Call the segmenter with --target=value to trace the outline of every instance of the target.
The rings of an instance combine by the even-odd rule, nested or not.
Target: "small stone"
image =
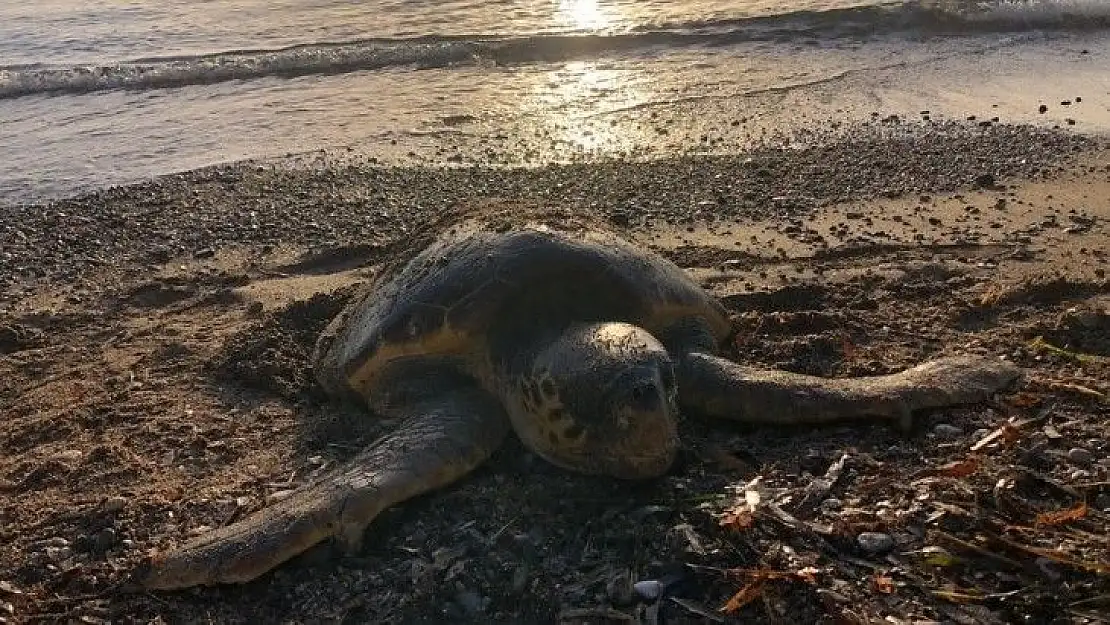
[[[281,490],[271,493],[267,498],[267,503],[274,503],[282,501],[288,498],[294,494],[295,490],[293,489],[288,489],[286,490]]]
[[[978,175],[975,179],[976,186],[983,188],[991,187],[995,186],[995,178],[993,174],[987,173]]]
[[[642,580],[634,584],[633,588],[639,596],[647,600],[655,600],[662,594],[663,586],[661,582],[657,580]]]
[[[1076,447],[1067,452],[1067,459],[1073,464],[1080,466],[1090,466],[1094,461],[1094,457],[1092,453],[1085,449]]]
[[[823,500],[820,505],[821,509],[826,512],[835,512],[841,510],[843,507],[843,503],[839,498],[830,497]]]
[[[1038,109],[1039,113],[1043,114],[1047,112],[1049,110],[1048,109],[1047,105],[1041,104]]]
[[[615,225],[623,227],[627,227],[631,224],[631,220],[629,214],[623,211],[615,211],[609,214],[609,221]]]
[[[938,438],[947,439],[953,439],[963,435],[964,431],[960,427],[945,423],[941,423],[936,425],[933,431]]]
[[[71,547],[67,546],[65,547],[47,547],[45,550],[46,557],[50,560],[56,563],[61,562],[69,558],[73,555],[73,551]]]
[[[71,449],[69,450],[65,450],[54,455],[52,458],[63,462],[72,462],[79,461],[83,456],[82,451],[75,449]]]
[[[480,614],[485,610],[486,600],[475,592],[466,590],[460,592],[456,595],[455,600],[462,608],[466,614],[473,616]]]
[[[521,565],[514,572],[512,583],[512,591],[519,594],[525,590],[528,584],[530,577],[530,571],[528,565]]]
[[[0,580],[0,594],[11,596],[15,596],[24,594],[22,590],[15,586],[10,582]]]
[[[839,604],[847,604],[852,601],[846,596],[838,592],[823,588],[816,591],[818,595],[830,603]]]
[[[42,548],[60,548],[69,546],[70,542],[66,539],[62,537],[52,537],[38,543],[38,546]]]
[[[628,605],[632,603],[634,598],[633,593],[634,591],[630,576],[627,571],[620,571],[613,575],[606,584],[606,592],[612,602],[616,605]]]
[[[103,529],[97,533],[94,546],[97,552],[103,553],[109,550],[117,544],[118,540],[118,534],[113,528],[109,527]]]
[[[120,496],[110,496],[104,501],[103,506],[104,512],[112,514],[123,510],[127,502],[127,498]]]
[[[1090,471],[1083,469],[1072,469],[1068,474],[1068,479],[1075,481],[1084,481],[1088,480],[1093,477]]]
[[[857,543],[865,552],[876,555],[881,555],[890,551],[894,548],[895,544],[893,537],[885,533],[871,532],[863,532],[857,538]]]

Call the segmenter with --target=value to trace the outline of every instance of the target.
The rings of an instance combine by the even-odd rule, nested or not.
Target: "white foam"
[[[1018,23],[1023,23],[1033,27],[1067,21],[1071,22],[1080,19],[1103,20],[1110,19],[1110,3],[1105,0],[1003,0],[991,6],[986,6],[984,12],[977,14],[976,18],[1011,20]]]

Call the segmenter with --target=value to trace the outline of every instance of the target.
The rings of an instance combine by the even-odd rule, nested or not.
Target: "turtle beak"
[[[633,385],[626,401],[614,411],[611,438],[615,443],[608,459],[610,466],[606,472],[621,479],[644,479],[657,477],[665,473],[673,463],[679,444],[675,409],[668,390],[656,374],[642,383]]]

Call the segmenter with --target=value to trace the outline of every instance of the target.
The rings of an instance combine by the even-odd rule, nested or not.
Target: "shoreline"
[[[1110,509],[1107,401],[1110,389],[1110,148],[1105,139],[1021,127],[954,124],[941,134],[877,122],[854,142],[726,157],[683,157],[655,163],[609,163],[509,170],[391,168],[322,162],[294,170],[252,163],[209,168],[16,210],[0,230],[0,599],[1,617],[12,622],[202,622],[443,622],[653,622],[702,622],[706,614],[732,622],[928,620],[974,621],[987,611],[999,623],[1085,617],[1107,591],[1105,548],[1098,534]],[[462,482],[388,511],[373,524],[358,555],[342,556],[320,546],[253,584],[152,595],[122,591],[130,570],[150,552],[237,518],[346,458],[394,425],[322,400],[307,366],[313,340],[344,300],[344,288],[370,279],[420,224],[447,208],[482,202],[549,204],[605,218],[628,237],[671,258],[725,304],[738,334],[727,355],[746,363],[830,377],[887,373],[939,355],[972,351],[1008,358],[1027,371],[1021,387],[992,403],[922,415],[908,438],[882,427],[744,428],[684,419],[682,463],[662,479],[637,487],[550,468],[513,441]],[[764,507],[746,529],[720,523],[758,476],[763,500],[789,513],[784,517]],[[636,601],[633,582],[673,578],[675,600]],[[798,504],[842,457],[844,470],[815,509]],[[718,609],[746,586],[763,598],[729,616]],[[882,532],[898,547],[872,554],[857,539],[864,532]],[[1042,515],[1073,509],[1074,519],[1046,523]],[[783,572],[781,580],[744,576],[754,569]],[[948,559],[917,558],[940,547]]]
[[[16,156],[0,179],[0,205],[69,195],[76,190],[143,180],[155,175],[251,157],[267,162],[315,158],[305,147],[327,148],[329,159],[384,163],[403,167],[506,166],[542,167],[549,163],[581,163],[669,158],[692,153],[723,155],[752,152],[769,145],[809,145],[816,141],[850,140],[862,120],[897,119],[909,125],[998,122],[1099,133],[1110,132],[1110,112],[1101,96],[1110,89],[1106,68],[1110,39],[1100,31],[1054,36],[1029,32],[1020,36],[889,40],[879,37],[845,41],[845,47],[792,45],[777,53],[759,44],[723,49],[708,56],[694,51],[657,58],[598,57],[563,63],[340,74],[308,79],[305,84],[267,81],[139,92],[111,90],[84,95],[29,98],[0,102],[0,112],[9,111],[14,120],[3,132]],[[359,98],[364,93],[392,94],[388,99]],[[112,114],[89,114],[89,105]]]

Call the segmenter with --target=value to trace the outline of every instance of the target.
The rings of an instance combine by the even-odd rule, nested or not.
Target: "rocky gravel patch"
[[[685,156],[646,162],[613,161],[528,168],[483,167],[435,168],[384,167],[356,161],[331,162],[327,156],[296,165],[248,162],[207,168],[39,205],[3,206],[0,227],[0,289],[52,280],[80,281],[85,275],[124,264],[157,267],[176,259],[204,259],[226,244],[272,247],[281,244],[320,248],[398,240],[417,224],[454,206],[485,200],[519,200],[578,208],[607,217],[618,225],[705,223],[725,219],[791,219],[820,206],[843,201],[938,192],[974,186],[988,175],[991,181],[1049,175],[1081,153],[1097,147],[1100,141],[1064,132],[1019,126],[948,123],[890,125],[878,122],[862,125],[849,139],[799,148],[769,147],[731,156]]]

